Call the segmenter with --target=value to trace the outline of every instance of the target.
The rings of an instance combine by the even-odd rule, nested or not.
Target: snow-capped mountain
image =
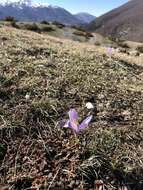
[[[3,19],[7,16],[11,16],[20,21],[40,21],[44,20],[51,21],[57,21],[61,22],[65,24],[71,25],[75,25],[84,24],[85,22],[79,19],[74,15],[69,12],[63,8],[56,6],[49,5],[45,4],[40,4],[34,3],[30,0],[11,1],[10,2],[9,0],[5,2],[0,4],[0,19]]]
[[[7,6],[14,6],[21,7],[25,6],[32,7],[46,7],[51,6],[45,3],[35,3],[30,0],[21,0],[15,1],[17,0],[11,1],[13,0],[6,0],[8,1],[1,2],[0,5]]]

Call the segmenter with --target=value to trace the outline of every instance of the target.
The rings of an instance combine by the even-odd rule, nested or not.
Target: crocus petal
[[[78,115],[75,109],[70,109],[69,114],[69,118],[71,122],[73,121],[77,121],[78,119]]]
[[[69,118],[71,127],[74,131],[78,132],[78,115],[75,109],[71,109],[69,112]]]
[[[71,128],[70,120],[67,120],[65,124],[64,123],[63,128]]]
[[[79,131],[78,126],[78,125],[77,121],[71,121],[70,124],[72,129],[77,132]]]
[[[88,127],[88,126],[91,121],[93,116],[91,116],[93,115],[89,116],[85,119],[83,120],[81,124],[80,124],[78,128],[79,128],[79,130],[83,129],[87,127]]]
[[[60,120],[57,124],[57,126],[63,128],[63,127],[67,127],[68,123],[69,120],[65,119]]]

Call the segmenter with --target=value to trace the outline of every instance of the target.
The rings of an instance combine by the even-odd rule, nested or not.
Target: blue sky
[[[129,1],[127,0],[30,0],[37,3],[43,3],[59,6],[64,8],[71,12],[71,13],[86,12],[90,13],[96,16],[102,15],[103,14],[125,3]],[[0,0],[0,2],[5,2],[6,0]],[[20,1],[18,0],[8,0],[9,1]]]
[[[47,3],[50,4],[60,6],[64,8],[73,13],[82,12],[86,12],[96,15],[94,16],[98,16],[102,14],[127,2],[129,1],[127,0],[40,0],[34,0],[37,2]]]

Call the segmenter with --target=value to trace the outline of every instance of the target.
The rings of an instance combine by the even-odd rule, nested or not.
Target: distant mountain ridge
[[[7,16],[12,16],[18,20],[21,21],[35,21],[33,22],[45,20],[50,21],[58,21],[68,25],[78,25],[87,23],[83,20],[79,19],[74,15],[69,12],[63,8],[56,6],[49,5],[45,4],[32,3],[32,1],[30,0],[19,0],[21,1],[14,2],[8,1],[4,3],[0,3],[0,19],[3,19]]]
[[[96,17],[88,13],[83,12],[75,14],[76,18],[80,20],[86,22],[84,23],[89,23],[93,21]]]
[[[143,42],[143,0],[131,0],[125,4],[99,17],[88,25],[88,30],[93,31],[99,32],[101,34],[107,36],[117,37],[122,38],[126,40],[134,41],[139,42]]]

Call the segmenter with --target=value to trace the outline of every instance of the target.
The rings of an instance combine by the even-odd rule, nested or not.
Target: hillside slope
[[[0,127],[0,189],[35,189],[33,188],[69,190],[76,189],[82,190],[93,189],[100,184],[108,190],[112,190],[119,189],[123,185],[128,187],[132,190],[138,190],[143,188],[142,184],[143,174],[142,164],[143,162],[143,137],[142,133],[143,127],[143,67],[110,57],[105,54],[97,52],[97,47],[68,40],[62,40],[52,37],[27,31],[14,29],[9,27],[1,27],[0,38]],[[95,107],[92,111],[93,119],[89,127],[77,134],[73,133],[70,129],[64,129],[59,126],[68,118],[68,112],[70,108],[75,108],[78,112],[80,116],[80,120],[88,115],[90,111],[85,108],[85,104],[90,101]]]
[[[132,0],[122,6],[107,13],[98,18],[88,26],[88,29],[94,31],[96,31],[102,34],[107,36],[120,37],[127,40],[139,42],[143,42],[143,1],[141,0]]]

